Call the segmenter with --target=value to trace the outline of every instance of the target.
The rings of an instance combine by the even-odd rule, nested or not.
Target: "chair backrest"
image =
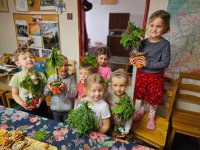
[[[177,90],[178,84],[178,80],[176,79],[174,79],[166,77],[164,79],[164,91],[163,102],[159,105],[159,109],[162,111],[160,116],[168,120],[169,121],[172,111],[174,103]]]
[[[185,102],[188,108],[184,107],[178,107],[178,109],[182,109],[186,110],[189,109],[189,111],[195,111],[193,106],[190,110],[189,107],[189,105],[194,105],[199,106],[200,104],[200,73],[192,73],[180,72],[179,77],[178,91],[176,97],[176,102]],[[198,107],[197,110],[199,110]]]

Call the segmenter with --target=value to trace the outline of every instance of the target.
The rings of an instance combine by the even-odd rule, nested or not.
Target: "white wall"
[[[61,47],[62,53],[68,57],[69,59],[73,59],[77,61],[78,63],[79,57],[79,52],[78,31],[78,15],[77,4],[77,0],[63,0],[66,4],[66,12],[62,13],[59,17],[60,38],[61,43]],[[14,0],[8,0],[9,9],[9,13],[1,13],[0,11],[0,55],[4,53],[4,52],[8,53],[12,53],[16,50],[17,46],[16,36],[13,18],[13,13],[20,13],[15,11],[15,7]],[[56,14],[56,12],[28,12],[28,14],[53,14],[51,13]],[[73,15],[73,20],[67,20],[67,17],[66,13],[72,13]]]
[[[145,7],[146,0],[118,0],[118,3],[115,5],[101,5],[101,0],[90,0],[90,1],[93,5],[93,9],[87,12],[86,13],[86,23],[88,34],[89,39],[90,37],[91,42],[91,46],[94,46],[94,43],[97,42],[101,42],[105,45],[107,45],[107,39],[109,23],[109,13],[130,13],[130,20],[134,22],[135,22],[136,25],[142,27],[144,15]]]

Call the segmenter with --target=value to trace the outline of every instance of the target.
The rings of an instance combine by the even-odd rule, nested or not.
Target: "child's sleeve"
[[[133,117],[130,118],[130,119],[125,122],[125,127],[124,125],[125,133],[128,134],[131,127],[133,121]]]
[[[69,85],[67,85],[67,93],[68,93],[70,98],[75,98],[77,95],[76,82],[74,76],[71,76]]]
[[[125,122],[125,127],[124,125],[125,133],[128,134],[129,133],[133,120],[133,114],[135,113],[132,113],[132,115],[130,119]],[[133,99],[131,97],[130,100],[132,104],[133,105]],[[135,106],[133,106],[133,107],[134,107]]]
[[[111,117],[109,106],[106,102],[104,102],[104,106],[101,108],[103,108],[101,113],[101,117],[102,119],[106,119]]]
[[[47,85],[49,83],[53,81],[53,75],[51,76],[47,79],[46,86],[44,88],[44,95],[47,96],[51,96],[51,92]]]
[[[107,77],[105,78],[109,79],[112,73],[111,69],[112,68],[108,67],[108,70]]]
[[[9,87],[10,86],[14,88],[18,88],[19,87],[19,83],[18,74],[15,74],[11,79],[9,83]]]

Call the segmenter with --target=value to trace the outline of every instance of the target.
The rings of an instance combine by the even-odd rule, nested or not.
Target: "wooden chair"
[[[142,119],[138,122],[137,123],[133,123],[131,129],[135,135],[135,136],[148,143],[156,147],[161,150],[164,148],[166,141],[169,125],[169,121],[171,114],[174,102],[176,91],[177,91],[178,81],[165,77],[164,90],[163,102],[160,107],[161,107],[163,111],[161,112],[165,111],[165,113],[161,115],[156,114],[156,129],[152,131],[153,130],[148,130],[146,127],[148,120],[148,113],[146,112]]]
[[[200,138],[200,112],[199,108],[200,104],[200,74],[198,73],[185,73],[181,72],[179,76],[179,82],[178,89],[175,102],[180,104],[186,102],[187,106],[187,107],[192,104],[193,108],[189,110],[183,107],[176,107],[178,106],[177,104],[172,114],[172,130],[168,143],[167,149],[170,150],[173,142],[174,137],[176,133],[176,132],[194,137],[199,138]],[[198,112],[193,110],[195,105],[198,107]]]
[[[9,92],[5,93],[5,94],[7,105],[7,106],[11,108],[15,106],[17,104],[14,100],[12,96],[12,92]]]
[[[5,97],[5,93],[8,92],[0,89],[0,102],[1,100],[0,104],[1,104],[5,106],[7,106],[6,98]]]

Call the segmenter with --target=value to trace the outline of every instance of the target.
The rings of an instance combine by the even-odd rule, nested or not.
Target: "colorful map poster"
[[[171,62],[170,66],[166,71],[166,73],[178,74],[180,71],[191,72],[199,72],[200,74],[200,16],[200,0],[169,0],[168,7],[168,11],[171,15],[171,26],[170,33],[166,35],[166,38],[170,41],[171,45]]]

